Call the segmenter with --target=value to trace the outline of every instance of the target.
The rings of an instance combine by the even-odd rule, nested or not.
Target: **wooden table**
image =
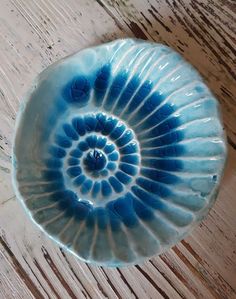
[[[140,298],[188,298],[219,299],[236,298],[236,116],[236,0],[69,0],[0,0],[0,182],[0,299],[11,298]],[[79,261],[45,236],[28,218],[15,196],[11,184],[11,152],[16,114],[21,100],[35,76],[53,62],[82,48],[126,36],[147,39],[167,44],[177,50],[198,69],[220,101],[228,138],[229,150],[228,164],[217,201],[207,218],[189,237],[160,257],[156,257],[142,265],[119,269],[106,269],[88,265]]]

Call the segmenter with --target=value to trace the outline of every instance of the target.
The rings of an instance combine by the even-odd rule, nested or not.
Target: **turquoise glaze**
[[[214,203],[225,163],[226,149],[218,103],[197,72],[178,54],[166,46],[159,44],[130,39],[124,39],[81,51],[54,64],[41,73],[36,80],[26,98],[18,118],[13,153],[14,184],[16,192],[33,220],[50,236],[82,260],[106,266],[120,266],[141,262],[145,259],[165,251],[182,239],[201,221]]]

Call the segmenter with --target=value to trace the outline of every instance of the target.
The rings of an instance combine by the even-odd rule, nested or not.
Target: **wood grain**
[[[204,298],[231,299],[236,298],[236,219],[235,215],[236,203],[235,199],[236,189],[236,20],[236,2],[232,0],[70,0],[0,0],[0,166],[0,298],[114,298]],[[167,44],[179,52],[198,69],[220,101],[229,144],[229,154],[228,163],[218,199],[210,214],[190,236],[166,253],[149,261],[142,265],[118,269],[105,269],[81,263],[73,256],[57,246],[54,242],[46,237],[30,220],[16,199],[11,184],[11,152],[16,114],[21,100],[35,76],[53,62],[82,48],[126,36],[147,39]]]

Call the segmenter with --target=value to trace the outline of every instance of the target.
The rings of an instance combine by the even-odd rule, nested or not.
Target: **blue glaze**
[[[138,168],[129,164],[124,163],[120,163],[119,168],[121,170],[126,173],[126,174],[131,175],[133,176],[137,174],[138,170],[136,169]]]
[[[107,139],[103,137],[101,137],[103,138],[99,137],[96,144],[96,147],[100,149],[103,149],[106,144],[107,140]]]
[[[43,190],[44,188],[44,192],[52,192],[60,190],[63,190],[65,186],[64,185],[64,181],[63,179],[59,179],[55,181],[53,181],[49,184],[45,186],[44,186]]]
[[[90,115],[89,115],[85,117],[84,120],[85,129],[87,132],[91,132],[94,131],[95,127],[96,129],[97,122],[96,118],[94,116]]]
[[[161,184],[144,178],[138,178],[137,180],[136,178],[137,185],[141,186],[143,189],[164,198],[170,195],[171,194],[170,190]]]
[[[127,109],[125,112],[124,117],[127,116],[128,116],[142,103],[144,99],[148,96],[152,89],[152,82],[148,81],[145,81],[140,87],[128,105]]]
[[[167,184],[175,184],[180,182],[181,181],[180,178],[175,175],[173,175],[167,172],[161,171],[160,171],[153,169],[144,168],[141,170],[141,174],[146,177],[152,180]]]
[[[139,122],[145,118],[151,113],[160,105],[163,100],[163,95],[161,95],[157,92],[156,92],[147,98],[135,114],[130,118],[129,123],[131,126],[134,125]],[[132,111],[133,110],[128,111],[131,113]]]
[[[112,190],[110,185],[106,180],[102,180],[101,183],[101,191],[103,196],[108,197],[110,194],[111,196]]]
[[[168,146],[163,147],[147,150],[142,150],[141,153],[143,156],[156,157],[164,157],[162,158],[171,157],[179,157],[184,155],[185,151],[185,147],[182,145],[176,144],[178,145]]]
[[[126,185],[130,183],[131,181],[131,177],[123,172],[119,171],[118,170],[115,174],[116,178],[122,183]]]
[[[124,147],[121,148],[120,151],[121,154],[132,154],[137,152],[138,151],[138,147],[136,143],[132,142],[133,143],[130,143]]]
[[[119,138],[124,132],[126,128],[124,124],[118,124],[115,128],[111,133],[110,135],[109,135],[112,140],[115,140]]]
[[[108,167],[106,167],[107,169],[104,169],[100,171],[101,176],[106,177],[107,177],[109,173],[108,170],[107,171]]]
[[[72,177],[76,177],[80,175],[82,171],[80,167],[74,166],[75,167],[71,167],[67,169],[67,174]]]
[[[126,83],[128,76],[129,75],[125,72],[122,72],[115,77],[113,81],[110,89],[108,95],[107,99],[104,104],[104,108],[108,111],[113,107],[114,103],[120,94],[121,94],[122,90]]]
[[[130,100],[136,91],[140,83],[138,78],[135,75],[128,83],[124,90],[123,91],[119,99],[116,104],[114,111],[115,115],[120,115],[120,114],[124,108]]]
[[[150,192],[144,190],[137,186],[133,186],[132,189],[133,193],[141,200],[147,205],[154,209],[161,210],[159,211],[163,210],[164,206],[164,205],[159,199],[156,195],[154,198],[154,195],[150,194]]]
[[[192,221],[192,217],[190,213],[185,212],[182,210],[176,207],[172,207],[165,202],[161,201],[159,197],[150,196],[150,193],[145,191],[141,189],[136,186],[135,185],[132,189],[135,195],[147,205],[154,209],[158,210],[162,213],[172,222],[179,225],[179,226],[183,226],[187,225]]]
[[[123,191],[124,189],[122,184],[113,176],[111,176],[110,178],[109,176],[109,181],[111,185],[115,192],[119,193]]]
[[[86,131],[84,121],[85,120],[81,117],[77,117],[73,119],[72,122],[73,127],[80,136],[84,136]]]
[[[80,160],[79,160],[76,158],[69,158],[67,162],[68,162],[68,165],[73,166],[79,164]]]
[[[106,119],[107,119],[106,115],[103,113],[97,113],[96,115],[96,119],[97,123],[95,128],[95,132],[101,132],[103,129],[106,123]]]
[[[78,148],[83,152],[88,150],[89,148],[89,146],[87,142],[86,141],[82,141],[78,144]]]
[[[86,140],[87,143],[90,148],[95,148],[96,146],[97,140],[97,136],[95,135],[94,135],[87,137]]]
[[[154,127],[161,122],[167,118],[175,111],[173,107],[167,104],[166,104],[162,106],[156,111],[147,117],[144,122],[140,125],[139,124],[138,128],[146,129]]]
[[[69,103],[77,104],[81,107],[86,105],[89,98],[90,93],[91,89],[90,83],[88,79],[86,77],[82,76],[79,76],[75,78],[70,82],[66,85],[62,93],[65,100]]]
[[[54,180],[62,179],[63,177],[63,176],[61,172],[62,171],[54,170],[46,170],[48,171],[43,171],[43,173],[42,174],[45,179],[49,181],[56,181]]]
[[[185,236],[207,213],[214,202],[223,170],[226,153],[225,141],[217,103],[209,90],[195,70],[186,63],[181,57],[166,46],[129,39],[124,39],[77,53],[41,74],[26,102],[18,123],[13,153],[13,161],[14,185],[18,196],[24,203],[36,223],[51,236],[83,260],[105,266],[118,266],[140,262],[156,253],[160,254]]]
[[[70,156],[77,158],[80,158],[82,155],[82,151],[78,149],[75,149],[70,152]]]
[[[72,144],[70,140],[66,137],[58,135],[55,137],[55,141],[58,146],[65,148],[70,148]]]
[[[154,214],[152,210],[140,201],[134,198],[133,199],[133,206],[136,213],[138,217],[144,221],[150,221],[154,218]]]
[[[116,143],[118,147],[121,147],[125,145],[131,141],[134,137],[133,133],[129,130],[127,130],[117,141],[116,139]]]
[[[69,190],[65,190],[59,195],[58,200],[58,205],[61,210],[71,209],[71,208],[75,207],[75,206],[77,202],[77,195],[73,192]]]
[[[111,68],[109,64],[108,64],[104,66],[97,72],[96,79],[94,85],[94,89],[95,97],[94,101],[96,106],[100,106],[100,105],[107,90],[108,84],[109,84]]]
[[[51,159],[47,159],[45,162],[46,166],[49,168],[60,168],[62,167],[62,163],[61,160],[60,160],[56,158],[49,158]]]
[[[143,138],[143,136],[151,138],[155,138],[157,136],[163,135],[168,133],[174,129],[180,126],[181,124],[179,118],[175,116],[173,116],[164,121],[160,124],[155,126],[155,127],[150,130],[148,130],[148,133],[143,133],[142,136]]]
[[[119,157],[118,151],[117,153],[116,151],[111,153],[108,155],[108,157],[109,161],[117,161]]]
[[[142,147],[154,147],[165,146],[170,144],[174,144],[184,140],[184,132],[179,130],[177,130],[172,132],[171,132],[161,136],[154,139],[149,140],[145,142],[142,142]]]
[[[95,221],[95,209],[91,209],[88,214],[86,220],[86,226],[90,228],[94,228],[96,222]]]
[[[76,206],[75,209],[75,216],[77,220],[82,220],[86,219],[86,218],[88,214],[92,209],[91,203],[90,205],[88,202],[79,201]]]
[[[117,212],[114,212],[112,206],[109,210],[109,206],[113,205],[109,203],[106,207],[109,219],[109,221],[111,228],[112,231],[117,233],[118,232],[120,231],[121,225],[121,221],[120,217],[115,213]],[[112,203],[114,203],[113,201]]]
[[[92,197],[95,198],[97,197],[100,192],[101,186],[100,182],[95,182],[92,189]]]
[[[57,191],[52,193],[50,196],[50,200],[55,201],[53,202],[59,201],[67,197],[68,191],[69,191],[69,194],[71,194],[71,191],[70,190],[66,190],[64,188],[61,190],[57,190]]]
[[[80,175],[73,181],[74,185],[78,187],[79,186],[82,184],[84,183],[82,182],[84,182],[86,178],[85,175],[82,174]]]
[[[111,162],[110,161],[107,165],[107,169],[112,171],[113,170],[117,169],[116,168],[116,164]]]
[[[65,150],[55,146],[51,146],[50,145],[49,152],[53,157],[58,158],[64,158],[66,154],[66,151]]]
[[[105,135],[109,135],[113,130],[116,126],[118,122],[118,120],[113,118],[114,117],[108,117],[106,120],[106,121],[102,130],[101,131],[102,134]]]
[[[114,151],[115,147],[113,144],[110,143],[106,145],[104,149],[104,151],[107,155],[108,154]]]
[[[127,156],[122,156],[121,159],[121,161],[126,163],[131,164],[137,165],[139,162],[139,156],[137,155],[125,155]]]
[[[108,208],[115,212],[121,219],[127,227],[133,227],[137,225],[138,223],[138,219],[133,208],[133,198],[131,194],[129,193],[128,193],[123,197],[121,197],[114,201],[113,205],[109,205],[109,207]]]
[[[103,230],[105,230],[107,228],[108,222],[108,216],[106,210],[107,209],[101,208],[97,208],[95,211],[95,216],[97,219],[97,223],[99,228]]]
[[[163,159],[158,159],[148,158],[150,159],[146,159],[142,162],[144,166],[147,166],[158,169],[161,169],[165,171],[181,171],[183,168],[184,167],[182,162],[181,160],[169,159],[171,158]]]
[[[92,180],[88,179],[84,182],[83,183],[80,190],[83,195],[84,195],[90,192],[91,188],[92,188],[93,184]]]
[[[93,150],[88,152],[88,153],[85,159],[84,158],[84,163],[88,171],[97,171],[102,170],[105,166],[107,162],[106,159],[105,155],[101,152],[95,149]]]
[[[74,140],[78,140],[79,138],[76,132],[72,127],[70,124],[65,123],[64,125],[63,123],[63,129],[64,131],[67,136],[68,137]]]

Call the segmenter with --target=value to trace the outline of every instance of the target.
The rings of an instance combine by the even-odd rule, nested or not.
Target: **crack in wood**
[[[148,274],[149,273],[147,273],[138,265],[135,266],[139,271],[152,285],[164,299],[170,299],[169,297],[157,284]]]
[[[61,273],[57,268],[54,262],[50,256],[48,252],[45,247],[42,246],[41,251],[42,249],[43,255],[49,266],[51,268],[55,275],[61,283],[64,288],[67,292],[69,296],[73,299],[76,299],[77,297],[70,287],[68,283],[66,282]]]
[[[42,299],[43,297],[42,293],[39,291],[37,287],[27,273],[15,256],[13,252],[11,250],[9,246],[4,239],[0,235],[0,243],[3,247],[7,254],[16,272],[29,290],[36,299]]]
[[[173,283],[167,276],[164,272],[159,269],[158,268],[151,259],[150,261],[149,259],[149,263],[160,273],[169,284],[178,294],[181,298],[185,298],[183,294],[175,287]]]
[[[77,281],[79,282],[82,287],[82,292],[84,289],[85,294],[84,294],[87,299],[88,297],[92,299],[92,298],[86,289],[86,288],[83,284],[81,280],[79,278],[72,266],[67,257],[62,248],[60,248],[61,253],[62,255],[69,267]]]
[[[176,246],[172,248],[173,250],[176,254],[184,263],[197,278],[202,282],[212,295],[214,298],[219,299],[223,299],[223,298],[227,299],[223,293],[219,294],[219,293],[218,289],[217,292],[213,286],[211,286],[210,282],[207,282],[203,276],[191,263],[177,247]]]
[[[48,285],[56,297],[58,299],[62,299],[59,295],[54,287],[50,281],[50,280],[46,274],[45,273],[45,272],[40,265],[36,259],[34,257],[33,261],[35,265],[41,274],[45,281]]]
[[[119,273],[121,278],[123,281],[127,286],[136,299],[137,299],[139,298],[129,283],[119,268],[116,268]]]

